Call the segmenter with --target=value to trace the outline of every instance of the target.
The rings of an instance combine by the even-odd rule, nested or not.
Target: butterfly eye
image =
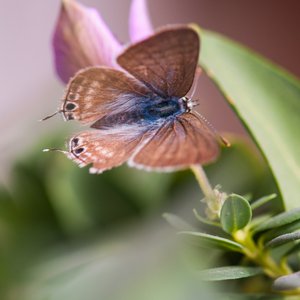
[[[76,108],[76,105],[73,103],[68,103],[65,108],[67,109],[65,110],[71,111]]]

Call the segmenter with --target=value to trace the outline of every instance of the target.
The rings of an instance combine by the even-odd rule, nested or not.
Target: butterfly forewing
[[[129,161],[129,165],[150,170],[158,170],[165,171],[177,169],[183,169],[195,164],[205,164],[214,161],[219,153],[219,147],[213,134],[203,121],[191,113],[185,113],[180,116],[171,120],[165,122],[163,126],[157,131],[153,137],[149,139],[143,147]]]
[[[131,76],[124,72],[103,67],[91,67],[78,72],[70,81],[67,87],[63,102],[61,109],[66,120],[70,120],[74,119],[79,121],[84,124],[90,123],[95,121],[106,115],[111,114],[113,110],[117,111],[119,106],[127,102],[128,105],[134,106],[134,100],[130,105],[130,98],[132,100],[144,95],[149,94],[149,89]]]
[[[186,95],[192,85],[198,59],[199,49],[199,39],[197,33],[192,29],[188,27],[171,27],[170,29],[166,29],[145,40],[138,43],[130,47],[116,59],[119,65],[150,88],[154,92],[164,97],[169,96],[174,96],[181,97]]]

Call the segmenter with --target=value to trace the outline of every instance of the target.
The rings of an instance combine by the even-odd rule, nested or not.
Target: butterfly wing
[[[66,152],[67,156],[81,167],[91,165],[90,169],[90,173],[100,173],[122,164],[130,158],[138,145],[148,134],[140,131],[131,132],[132,135],[124,134],[120,131],[114,131],[88,130],[80,133],[71,138],[68,145],[68,152]]]
[[[112,111],[116,111],[124,105],[129,106],[134,106],[135,102],[135,99],[151,93],[148,88],[131,76],[121,71],[103,67],[91,67],[80,71],[71,79],[67,86],[61,109],[65,120],[77,120],[84,124],[91,123],[112,112]]]
[[[181,97],[186,95],[192,85],[198,59],[200,42],[197,34],[194,30],[188,27],[173,27],[166,29],[130,47],[116,59],[119,65],[157,94],[163,97],[170,96],[174,96]]]
[[[170,171],[178,169],[184,169],[195,164],[204,164],[213,161],[219,155],[219,147],[214,135],[202,120],[191,113],[184,113],[178,117],[165,122],[160,128],[145,144],[128,162],[130,166],[132,166],[143,169],[152,170]]]

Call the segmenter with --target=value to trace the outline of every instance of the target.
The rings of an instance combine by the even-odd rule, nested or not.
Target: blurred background
[[[193,280],[187,280],[190,275],[178,276],[173,272],[175,256],[165,260],[166,254],[174,246],[172,237],[176,231],[170,230],[160,215],[167,211],[175,213],[193,222],[192,208],[200,205],[201,194],[193,177],[188,171],[171,174],[148,173],[122,167],[97,176],[90,176],[87,169],[79,169],[62,155],[55,153],[41,153],[42,148],[62,146],[67,136],[79,127],[75,124],[66,124],[58,117],[42,123],[36,121],[57,109],[64,87],[54,72],[51,39],[60,6],[60,1],[1,1],[0,18],[1,67],[0,72],[2,94],[1,98],[0,123],[1,138],[0,145],[0,287],[1,299],[25,299],[25,293],[31,299],[81,299],[89,291],[87,299],[98,299],[99,294],[118,299],[119,293],[131,299],[145,299],[143,292],[161,288],[158,278],[171,276],[164,281],[165,295],[160,299],[171,299],[175,282],[180,282],[183,288],[176,295],[188,289],[193,300],[193,292],[198,293],[197,283],[191,287]],[[300,62],[296,58],[300,52],[299,25],[300,2],[296,0],[279,1],[197,0],[149,0],[148,4],[151,18],[155,27],[170,23],[185,23],[196,22],[202,27],[224,34],[248,46],[296,75],[300,76]],[[258,152],[248,139],[244,129],[211,82],[203,75],[199,82],[197,97],[202,100],[199,110],[219,131],[235,134],[232,138],[236,142],[232,148],[224,150],[219,161],[206,169],[213,184],[221,184],[224,190],[229,192],[246,193],[253,191],[256,196],[277,190],[272,177]],[[130,0],[82,0],[81,3],[97,8],[114,33],[124,42],[128,42],[127,24]],[[122,284],[118,291],[114,290],[115,283]],[[134,273],[131,277],[127,277],[128,270]],[[175,264],[178,272],[183,267]],[[154,268],[165,264],[166,268]]]

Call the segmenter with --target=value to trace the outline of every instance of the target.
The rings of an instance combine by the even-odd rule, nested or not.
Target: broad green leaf
[[[300,139],[298,138],[300,125],[300,82],[287,72],[276,66],[253,52],[221,35],[201,29],[202,48],[199,62],[207,74],[217,85],[229,103],[236,112],[250,132],[265,156],[272,170],[283,197],[287,209],[296,208],[299,204],[300,182]]]
[[[299,240],[300,238],[300,231],[296,231],[298,232],[289,233],[282,235],[279,236],[273,239],[267,243],[266,243],[265,247],[273,248],[290,242],[293,241]]]
[[[277,197],[277,194],[273,193],[273,194],[268,195],[260,198],[254,202],[250,204],[252,205],[251,206],[252,210],[253,210],[257,208],[274,199]]]
[[[285,226],[283,225],[289,224],[300,219],[300,208],[296,209],[294,209],[287,212],[282,213],[275,216],[271,218],[267,221],[261,224],[255,228],[255,230],[256,232],[265,230],[278,227],[281,226]]]
[[[251,193],[247,193],[247,194],[242,195],[243,198],[249,202],[251,202],[253,199],[253,195]]]
[[[284,276],[282,276],[276,279],[273,284],[273,289],[277,291],[286,291],[290,290],[299,289],[300,287],[300,272],[298,272]]]
[[[199,232],[187,231],[182,231],[178,233],[185,236],[188,240],[190,242],[195,245],[199,245],[201,247],[205,247],[216,248],[224,250],[228,250],[232,251],[241,252],[243,251],[243,246],[238,243],[228,239],[204,233]]]
[[[232,266],[225,266],[227,267],[222,267],[207,269],[200,272],[200,275],[203,280],[207,281],[211,281],[230,280],[251,277],[263,273],[263,271],[261,268],[255,267]]]
[[[233,233],[243,228],[250,222],[252,214],[251,208],[247,200],[240,196],[235,194],[232,194],[227,198],[222,207],[221,212],[220,218],[223,230],[229,233]]]

